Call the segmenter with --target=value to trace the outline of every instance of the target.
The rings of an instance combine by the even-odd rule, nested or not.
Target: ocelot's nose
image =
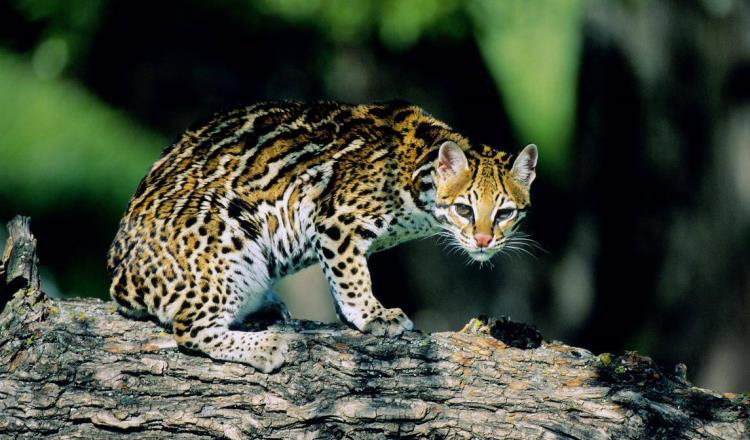
[[[480,233],[478,233],[474,235],[474,239],[478,247],[483,248],[489,246],[489,245],[493,238],[492,235]]]

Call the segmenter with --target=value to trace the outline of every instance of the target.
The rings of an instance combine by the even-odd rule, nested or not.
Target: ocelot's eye
[[[460,216],[470,220],[473,218],[473,210],[471,206],[463,204],[454,204],[453,207],[456,213]]]
[[[517,210],[513,208],[504,208],[506,209],[501,209],[497,211],[496,216],[496,220],[495,218],[496,223],[500,223],[511,219],[516,215]]]

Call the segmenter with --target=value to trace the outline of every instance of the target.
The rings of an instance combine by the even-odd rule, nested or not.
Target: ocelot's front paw
[[[405,331],[409,331],[413,329],[413,323],[404,313],[400,308],[393,308],[389,309],[383,309],[366,318],[364,324],[360,330],[367,333],[371,333],[375,335],[396,336],[401,334]]]

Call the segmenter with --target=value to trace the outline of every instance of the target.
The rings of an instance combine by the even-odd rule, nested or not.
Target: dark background
[[[336,99],[355,103],[389,99],[411,100],[476,141],[515,151],[532,141],[540,146],[540,164],[525,228],[543,247],[529,255],[497,256],[493,268],[465,265],[465,257],[445,253],[434,240],[417,241],[372,257],[376,294],[389,306],[402,306],[423,331],[454,330],[479,313],[504,314],[539,327],[547,339],[558,339],[599,352],[638,350],[670,368],[679,361],[687,364],[689,378],[702,386],[736,393],[750,390],[750,142],[750,4],[740,0],[645,1],[521,0],[496,1],[382,0],[294,0],[242,2],[44,1],[0,1],[0,221],[19,213],[31,215],[40,246],[44,287],[51,295],[108,297],[104,258],[130,194],[160,152],[191,123],[221,109],[268,99]],[[279,289],[297,317],[333,320],[333,307],[318,269],[312,268],[281,282]]]

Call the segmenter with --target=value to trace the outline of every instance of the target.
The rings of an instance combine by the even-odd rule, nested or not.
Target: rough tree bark
[[[288,363],[276,374],[261,374],[249,366],[219,362],[179,351],[166,331],[152,322],[129,320],[118,315],[111,303],[88,299],[64,301],[50,300],[41,292],[36,265],[35,241],[28,228],[28,219],[16,218],[9,225],[10,236],[0,271],[0,294],[9,300],[0,317],[0,436],[10,438],[53,436],[65,438],[151,437],[204,438],[416,438],[623,439],[650,438],[689,439],[750,437],[750,400],[747,396],[723,395],[694,387],[685,380],[684,367],[669,375],[647,358],[631,352],[621,356],[598,355],[557,342],[541,342],[530,328],[505,321],[473,320],[463,331],[426,335],[416,332],[390,339],[364,335],[341,326],[299,321],[276,325],[280,329],[297,334]]]

